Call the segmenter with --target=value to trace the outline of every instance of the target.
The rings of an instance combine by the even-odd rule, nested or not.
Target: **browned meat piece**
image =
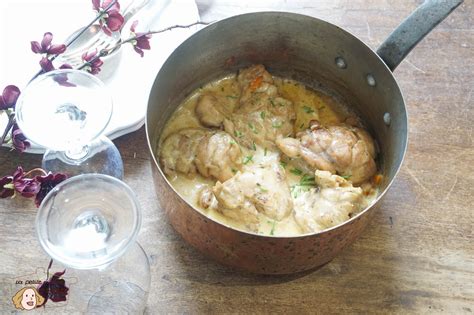
[[[229,134],[223,131],[216,132],[199,129],[185,129],[170,135],[164,142],[161,149],[160,162],[162,164],[164,171],[167,175],[175,175],[175,172],[180,172],[189,177],[193,177],[197,171],[204,177],[212,177],[222,181],[226,180],[233,176],[234,172],[240,169],[242,161],[242,154],[238,145]]]
[[[297,134],[297,138],[279,138],[277,141],[278,148],[286,155],[293,158],[300,157],[312,168],[316,170],[325,170],[334,174],[338,174],[346,177],[355,184],[359,184],[367,180],[375,174],[376,170],[376,165],[374,160],[376,156],[375,143],[369,134],[362,129],[346,125],[337,125],[324,127],[314,120],[310,128]]]

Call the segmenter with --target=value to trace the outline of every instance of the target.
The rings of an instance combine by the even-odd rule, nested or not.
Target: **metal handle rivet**
[[[340,68],[342,69],[346,69],[347,68],[347,64],[345,60],[343,59],[345,58],[340,57],[336,57],[335,60],[336,65]]]

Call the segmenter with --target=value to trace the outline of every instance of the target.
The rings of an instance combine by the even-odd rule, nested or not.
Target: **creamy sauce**
[[[310,89],[295,81],[274,77],[275,83],[282,97],[292,101],[296,113],[295,132],[307,129],[311,120],[316,119],[323,124],[333,124],[343,122],[349,117],[356,117],[347,107],[343,105],[333,97],[322,92]],[[180,105],[166,125],[161,136],[159,145],[156,151],[158,153],[163,140],[173,133],[186,128],[204,128],[199,121],[195,114],[195,108],[200,94],[211,92],[226,99],[226,106],[230,114],[237,105],[240,91],[235,74],[222,79],[212,82],[197,90]],[[223,224],[239,230],[248,230],[242,223],[232,220],[213,209],[205,210],[198,204],[199,194],[204,187],[213,187],[216,180],[205,178],[198,174],[193,178],[189,178],[184,175],[178,174],[172,178],[168,178],[173,186],[185,200],[211,218]],[[258,233],[266,235],[283,236],[293,236],[303,234],[302,230],[291,215],[281,221],[277,222],[261,213],[259,215],[260,223]],[[303,192],[313,188],[298,187],[304,175],[311,176],[308,170],[285,157],[281,157],[281,167],[286,168],[287,182],[291,188],[292,198],[298,198]],[[280,152],[273,151],[257,146],[254,152],[242,147],[245,156],[252,156],[251,163],[263,163],[269,159],[279,158]],[[379,191],[369,183],[362,185],[366,197],[362,209],[374,201]]]

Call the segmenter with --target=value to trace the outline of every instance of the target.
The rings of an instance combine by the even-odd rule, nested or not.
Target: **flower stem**
[[[40,168],[35,168],[27,172],[24,176],[25,177],[29,176],[30,175],[35,172],[39,172],[44,176],[48,175],[47,174],[46,171]]]
[[[210,23],[198,21],[191,24],[185,25],[176,25],[165,28],[160,30],[154,31],[149,31],[144,33],[140,33],[139,35],[132,36],[126,39],[127,40],[120,41],[115,45],[110,48],[106,49],[102,49],[98,54],[89,61],[83,64],[76,69],[81,70],[87,66],[91,64],[96,60],[109,54],[113,51],[119,48],[124,44],[131,42],[143,36],[151,35],[161,33],[174,29],[179,28],[189,28],[196,25],[207,25]]]
[[[8,122],[3,134],[2,133],[2,137],[0,139],[0,145],[2,145],[3,144],[6,137],[13,126],[15,122],[15,116],[13,113],[8,116]]]
[[[143,33],[138,34],[140,35],[134,36],[133,36],[121,42],[120,45],[126,43],[133,41],[140,37],[150,35],[157,34],[172,30],[172,29],[181,28],[189,28],[196,25],[208,25],[211,23],[198,21],[191,24],[185,25],[174,25],[160,30],[154,31],[150,31]]]

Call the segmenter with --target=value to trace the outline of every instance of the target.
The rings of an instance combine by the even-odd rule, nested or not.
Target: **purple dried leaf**
[[[42,201],[51,190],[57,185],[61,182],[67,179],[67,175],[61,173],[57,173],[53,174],[49,173],[45,176],[36,176],[36,181],[40,184],[40,188],[35,198],[35,204],[38,208],[39,207]]]
[[[13,185],[16,191],[22,195],[23,197],[30,198],[35,196],[38,192],[40,188],[40,186],[36,179],[26,178],[22,168],[20,167],[19,166],[13,175]]]
[[[9,85],[4,88],[2,95],[0,95],[0,110],[3,110],[15,107],[17,100],[20,94],[20,92],[19,88],[13,85]]]
[[[143,50],[136,46],[133,46],[134,50],[142,57],[144,57],[144,53]]]
[[[43,72],[47,72],[51,71],[55,69],[53,64],[51,63],[53,62],[46,57],[43,57],[40,61],[39,63],[43,71]]]
[[[20,152],[23,152],[31,146],[31,144],[27,139],[19,128],[17,124],[14,124],[12,130],[12,144],[15,149]]]
[[[92,0],[93,9],[97,11],[99,11],[100,7],[100,0]]]
[[[106,20],[107,27],[113,32],[120,30],[122,26],[124,23],[124,17],[117,11],[109,11],[108,16]]]
[[[31,41],[31,50],[35,53],[37,54],[42,53],[42,49],[40,43],[36,41]]]
[[[42,51],[43,53],[48,51],[48,49],[51,44],[53,37],[52,33],[50,32],[46,32],[44,35],[44,36],[41,43]]]
[[[49,49],[48,48],[48,53],[51,54],[56,55],[61,54],[65,52],[67,47],[66,46],[65,44],[60,44],[62,45],[51,45]]]
[[[149,40],[148,35],[141,35],[137,37],[136,42],[137,40],[136,46],[137,46],[142,49],[148,50],[152,49],[151,48]]]
[[[53,302],[57,302],[66,301],[69,289],[66,285],[65,280],[60,277],[67,271],[65,270],[62,272],[57,272],[48,280],[43,282],[38,289],[38,291],[45,299],[44,303],[40,306],[44,306],[49,299]]]

